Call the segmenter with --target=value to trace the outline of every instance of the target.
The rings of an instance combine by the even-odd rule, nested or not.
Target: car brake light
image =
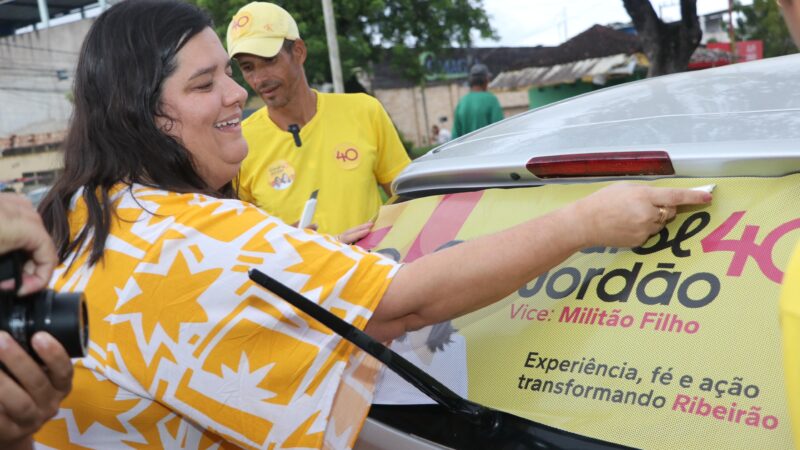
[[[560,155],[537,157],[531,158],[526,165],[527,170],[539,178],[556,178],[620,176],[657,175],[674,175],[674,169],[668,154],[664,151],[634,151],[632,152],[612,152]]]

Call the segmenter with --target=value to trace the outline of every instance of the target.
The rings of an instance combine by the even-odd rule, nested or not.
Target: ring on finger
[[[665,225],[666,221],[667,221],[668,213],[667,208],[663,206],[658,206],[658,214],[659,212],[658,218],[656,221],[656,223],[662,226]]]

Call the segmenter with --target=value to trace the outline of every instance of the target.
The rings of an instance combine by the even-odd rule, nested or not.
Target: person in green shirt
[[[454,122],[452,134],[453,139],[464,135],[490,124],[500,121],[504,118],[503,112],[497,97],[487,90],[490,76],[488,68],[483,64],[475,64],[470,68],[469,77],[470,92],[459,101],[454,113]]]

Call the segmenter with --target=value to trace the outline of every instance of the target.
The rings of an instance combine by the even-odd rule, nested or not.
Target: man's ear
[[[307,57],[307,49],[303,40],[304,39],[298,38],[295,42],[292,48],[293,57],[303,65]]]

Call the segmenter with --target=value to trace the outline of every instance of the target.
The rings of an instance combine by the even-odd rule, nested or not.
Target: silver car
[[[793,448],[790,418],[784,377],[777,303],[782,275],[800,235],[800,56],[791,56],[649,79],[597,91],[518,115],[445,144],[414,161],[393,183],[399,198],[384,209],[365,245],[403,261],[494,231],[561,206],[610,182],[622,181],[681,187],[715,187],[712,206],[683,209],[664,231],[637,249],[596,248],[583,250],[549,272],[533,279],[498,305],[394,342],[392,347],[450,390],[443,397],[460,396],[501,416],[495,428],[482,428],[446,399],[438,404],[387,370],[356,448],[773,448]]]

